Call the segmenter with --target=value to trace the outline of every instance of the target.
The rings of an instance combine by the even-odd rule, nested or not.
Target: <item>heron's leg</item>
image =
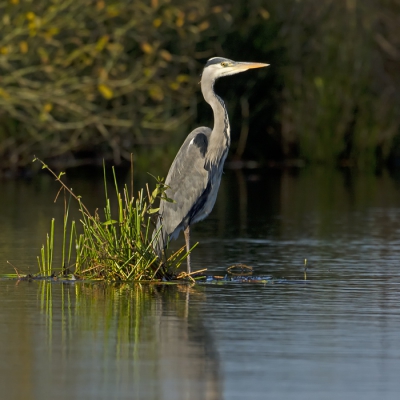
[[[185,230],[184,229],[184,233],[186,244],[186,249],[188,253],[190,249],[190,228],[189,224]],[[187,272],[189,275],[191,271],[190,260],[190,253],[187,257]]]

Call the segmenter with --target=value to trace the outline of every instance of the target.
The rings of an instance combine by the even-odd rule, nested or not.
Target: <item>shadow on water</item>
[[[106,285],[93,283],[63,284],[44,282],[21,282],[16,287],[15,282],[1,281],[0,287],[9,293],[7,305],[13,305],[2,311],[1,320],[8,323],[8,335],[2,334],[2,343],[8,343],[1,351],[2,397],[9,399],[68,399],[72,398],[121,399],[183,399],[185,393],[196,399],[220,399],[222,395],[217,352],[195,308],[205,294],[187,285],[178,286],[134,285]]]

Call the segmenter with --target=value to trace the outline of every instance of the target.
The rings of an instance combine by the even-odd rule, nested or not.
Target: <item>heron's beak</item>
[[[238,72],[245,71],[249,69],[260,68],[269,66],[269,64],[260,63],[248,62],[238,62],[233,66],[233,70],[234,70]]]

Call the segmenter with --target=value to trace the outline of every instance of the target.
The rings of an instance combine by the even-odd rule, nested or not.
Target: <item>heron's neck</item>
[[[208,91],[203,90],[204,97],[207,103],[209,103],[213,111],[214,117],[214,125],[209,140],[206,159],[213,164],[216,163],[220,164],[221,158],[223,164],[230,146],[230,127],[228,115],[225,105],[222,99],[213,91],[213,83]]]

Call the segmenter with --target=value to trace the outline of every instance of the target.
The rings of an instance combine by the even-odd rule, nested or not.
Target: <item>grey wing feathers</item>
[[[156,246],[156,250],[160,254],[170,238],[176,238],[181,230],[185,228],[190,222],[192,215],[200,206],[198,202],[204,201],[204,192],[208,189],[209,173],[204,167],[205,159],[208,143],[208,139],[211,133],[211,128],[201,127],[191,132],[185,140],[177,154],[171,166],[165,182],[170,188],[166,190],[166,195],[174,200],[174,203],[161,201],[160,208],[160,215],[155,232],[159,231],[162,224],[162,228]]]

